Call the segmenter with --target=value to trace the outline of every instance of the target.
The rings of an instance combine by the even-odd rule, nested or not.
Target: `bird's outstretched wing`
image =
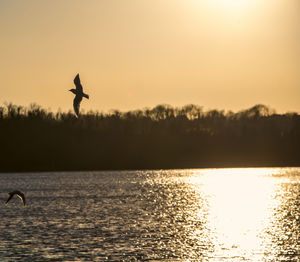
[[[76,95],[73,101],[73,105],[75,113],[76,113],[76,114],[78,118],[79,114],[80,103],[82,99],[82,96],[78,95]]]
[[[9,204],[8,203],[12,198],[14,194],[9,193],[9,196],[6,202],[5,203],[5,204]]]
[[[9,204],[8,203],[12,198],[16,193],[17,195],[22,201],[25,207],[26,204],[25,195],[21,192],[17,190],[12,192],[11,193],[10,191],[9,196],[5,204]]]
[[[84,92],[82,90],[82,86],[80,80],[79,75],[78,73],[74,79],[74,83],[76,87],[76,90],[81,93]]]
[[[26,203],[25,196],[24,194],[17,194],[17,195],[22,201],[25,207]]]

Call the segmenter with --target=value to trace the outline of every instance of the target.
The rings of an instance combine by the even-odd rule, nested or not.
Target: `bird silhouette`
[[[9,193],[8,192],[9,196],[5,204],[9,204],[8,203],[12,198],[15,194],[21,199],[25,207],[26,203],[25,198],[25,195],[23,193],[17,190],[15,191]]]
[[[81,102],[83,97],[89,99],[89,95],[83,93],[83,89],[80,80],[79,75],[78,73],[74,79],[74,83],[76,87],[77,88],[68,90],[75,94],[75,97],[73,101],[73,105],[76,116],[78,117],[79,115],[80,102]]]

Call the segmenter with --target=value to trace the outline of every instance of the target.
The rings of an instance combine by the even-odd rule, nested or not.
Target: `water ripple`
[[[143,261],[189,261],[193,260],[208,261],[299,261],[300,244],[300,182],[300,169],[294,168],[284,169],[226,169],[147,171],[49,173],[0,174],[0,190],[3,203],[9,191],[16,189],[22,190],[26,194],[28,205],[24,208],[17,198],[12,200],[8,206],[2,205],[0,211],[0,261],[13,261],[17,260],[30,261]]]

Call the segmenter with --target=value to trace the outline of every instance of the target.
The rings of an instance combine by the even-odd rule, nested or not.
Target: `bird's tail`
[[[89,95],[83,93],[83,97],[87,98],[88,99],[89,99]]]

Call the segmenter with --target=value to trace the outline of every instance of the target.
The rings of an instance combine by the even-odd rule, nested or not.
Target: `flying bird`
[[[21,199],[25,207],[26,203],[25,198],[25,195],[23,193],[17,190],[15,191],[9,193],[8,192],[9,196],[5,204],[9,204],[8,203],[12,198],[15,194]]]
[[[80,80],[79,75],[78,73],[74,79],[74,83],[76,87],[77,88],[68,90],[75,94],[75,97],[73,101],[73,105],[75,113],[77,116],[78,118],[79,114],[80,102],[81,102],[83,97],[89,99],[89,95],[83,93],[83,89]]]

